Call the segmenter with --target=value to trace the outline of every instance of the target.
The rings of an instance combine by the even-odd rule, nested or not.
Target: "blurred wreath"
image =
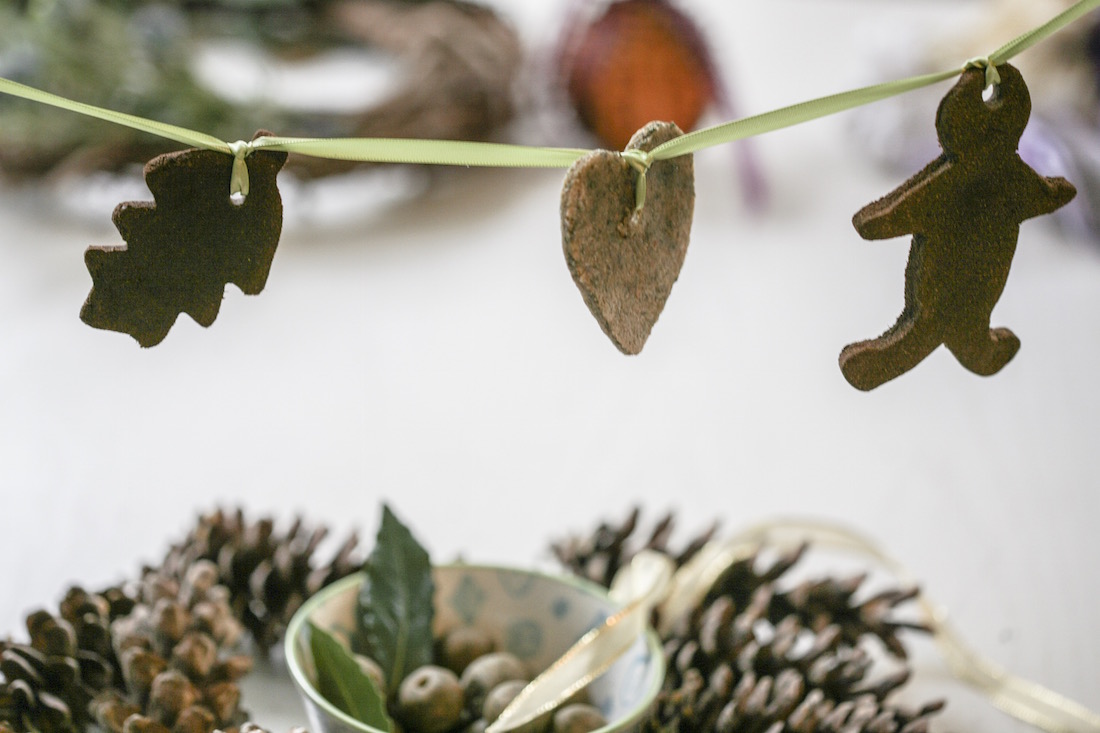
[[[92,104],[201,131],[232,141],[261,126],[284,135],[440,138],[480,140],[488,138],[514,114],[513,87],[522,52],[517,33],[490,8],[457,0],[403,1],[363,0],[0,0],[0,76]],[[368,108],[342,111],[302,109],[291,100],[217,93],[197,71],[195,57],[206,45],[226,40],[245,41],[259,57],[277,62],[306,61],[338,49],[384,54],[400,68],[396,90]],[[131,130],[16,99],[0,98],[0,170],[14,178],[123,169],[179,146]],[[289,164],[301,177],[314,177],[342,171],[355,164],[300,157]]]

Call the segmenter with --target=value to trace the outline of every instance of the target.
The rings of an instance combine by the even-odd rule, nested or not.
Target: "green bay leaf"
[[[317,674],[318,690],[323,697],[341,710],[357,720],[387,733],[393,730],[393,723],[385,710],[385,702],[373,681],[361,668],[350,651],[328,632],[310,623],[310,646]]]
[[[365,577],[358,599],[359,640],[363,652],[376,661],[382,669],[390,692],[395,693],[404,677],[413,670],[432,661],[433,641],[432,632],[434,587],[430,558],[426,551],[387,506],[383,504],[383,515],[375,546],[364,566]]]

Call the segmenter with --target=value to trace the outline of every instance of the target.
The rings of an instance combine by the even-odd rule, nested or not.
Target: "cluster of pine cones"
[[[887,697],[909,679],[909,669],[901,665],[907,655],[898,635],[902,630],[928,631],[922,624],[893,618],[895,609],[916,596],[916,589],[887,590],[856,601],[866,577],[814,579],[785,583],[787,574],[805,554],[806,545],[767,561],[757,554],[738,561],[725,570],[699,606],[662,638],[668,671],[654,711],[643,727],[646,733],[927,733],[930,717],[944,706],[940,700],[912,710],[891,704]],[[574,573],[604,585],[642,548],[659,551],[671,557],[678,566],[688,561],[715,533],[714,526],[675,552],[669,546],[674,518],[667,514],[646,537],[636,537],[640,512],[635,508],[621,524],[602,523],[591,535],[571,537],[551,546],[558,559]],[[875,666],[864,640],[874,638],[897,663],[895,670],[876,679],[867,678]]]
[[[327,563],[316,564],[314,555],[328,531],[296,523],[279,533],[271,519],[247,520],[241,511],[203,514],[182,542],[172,545],[159,567],[144,567],[138,580],[93,592],[74,586],[64,596],[56,613],[40,610],[27,616],[28,643],[0,640],[0,733],[81,733],[94,723],[107,733],[266,733],[247,721],[237,681],[251,670],[254,654],[266,651],[282,637],[290,617],[304,600],[324,586],[360,569],[356,536],[349,537]],[[699,607],[663,638],[668,667],[664,688],[642,733],[924,733],[942,701],[907,710],[887,700],[910,676],[906,667],[869,680],[874,665],[864,641],[874,638],[900,663],[906,656],[898,632],[925,628],[893,617],[895,609],[915,596],[916,590],[888,590],[857,601],[864,577],[786,582],[790,570],[804,554],[805,547],[767,560],[753,555],[728,567]],[[669,548],[674,518],[665,515],[641,542],[636,536],[640,512],[636,508],[620,524],[602,524],[589,536],[573,536],[551,547],[570,571],[604,585],[642,548],[663,552],[682,566],[716,534],[713,526],[676,551]]]
[[[28,644],[0,640],[0,733],[80,733],[94,722],[107,733],[260,733],[260,728],[247,723],[237,681],[251,670],[254,652],[265,651],[280,638],[290,617],[303,600],[327,584],[358,570],[363,559],[354,557],[357,540],[352,535],[326,564],[315,565],[314,554],[327,531],[307,528],[297,521],[286,532],[276,533],[273,520],[247,521],[242,512],[216,512],[201,517],[183,541],[172,546],[160,566],[144,568],[138,580],[92,593],[75,586],[66,593],[56,614],[41,609],[27,616]]]

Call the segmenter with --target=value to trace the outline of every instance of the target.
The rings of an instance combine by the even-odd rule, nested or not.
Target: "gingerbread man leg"
[[[945,340],[945,344],[963,366],[979,375],[988,376],[996,373],[1012,359],[1020,347],[1020,339],[1008,328],[990,328],[985,324],[976,323],[973,328],[951,334]]]
[[[859,390],[868,391],[907,372],[925,358],[943,342],[942,334],[932,321],[926,319],[902,317],[895,326],[879,338],[848,345],[842,351],[839,358],[840,367],[847,381]]]

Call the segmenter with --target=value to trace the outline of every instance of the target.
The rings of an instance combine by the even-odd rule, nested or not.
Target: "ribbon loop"
[[[621,152],[622,157],[634,168],[637,173],[635,197],[635,211],[641,211],[644,206],[647,192],[646,173],[654,161],[651,151],[631,148]]]
[[[234,196],[238,194],[243,197],[247,197],[249,192],[249,178],[247,165],[245,158],[254,150],[251,142],[239,140],[228,144],[229,149],[234,158],[230,183],[230,195]]]
[[[985,70],[985,88],[987,89],[1000,83],[1000,75],[996,68],[996,64],[987,56],[970,58],[964,65],[964,71],[973,68]]]

